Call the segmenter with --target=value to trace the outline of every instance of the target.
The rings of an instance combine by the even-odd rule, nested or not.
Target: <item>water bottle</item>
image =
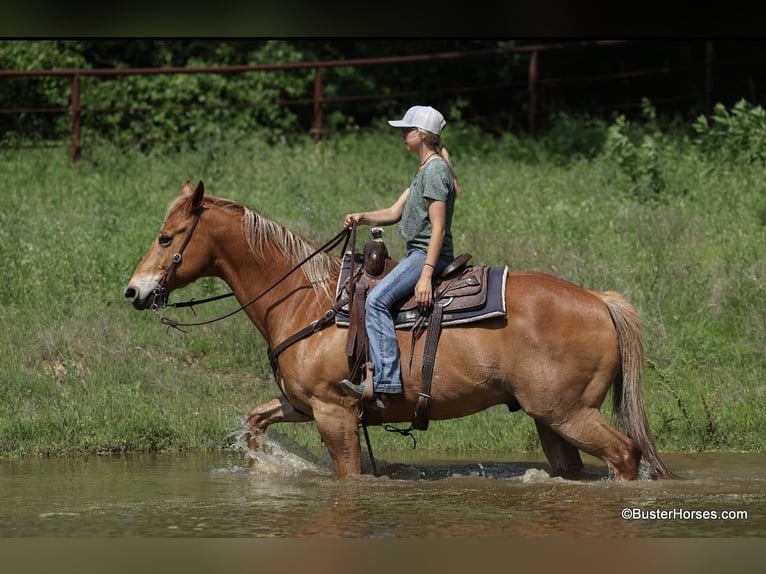
[[[385,263],[388,256],[387,248],[383,240],[383,229],[380,227],[372,227],[370,231],[373,239],[365,244],[364,251],[364,269],[371,276],[376,277],[382,274],[385,268]]]

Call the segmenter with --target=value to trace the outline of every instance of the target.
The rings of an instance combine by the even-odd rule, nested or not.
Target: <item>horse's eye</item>
[[[160,235],[158,239],[158,242],[160,246],[164,247],[168,247],[172,242],[172,237],[168,235]]]

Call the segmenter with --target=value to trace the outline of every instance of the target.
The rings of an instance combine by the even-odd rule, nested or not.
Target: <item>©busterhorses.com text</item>
[[[748,513],[746,510],[688,510],[679,508],[667,509],[653,509],[631,508],[627,507],[622,509],[621,513],[621,517],[626,520],[748,520]]]

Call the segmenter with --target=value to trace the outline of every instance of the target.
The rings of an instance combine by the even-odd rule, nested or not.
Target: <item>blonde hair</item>
[[[424,137],[423,141],[428,145],[433,146],[445,162],[446,163],[453,178],[455,195],[457,196],[460,191],[460,185],[453,166],[447,149],[441,140],[440,136],[426,130],[418,128],[418,130]]]

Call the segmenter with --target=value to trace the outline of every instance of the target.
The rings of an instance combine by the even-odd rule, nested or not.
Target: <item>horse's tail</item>
[[[598,293],[607,306],[617,332],[621,363],[621,369],[614,383],[612,393],[613,409],[623,429],[629,437],[637,442],[643,457],[657,478],[677,478],[663,462],[658,455],[645,413],[641,391],[641,373],[644,362],[644,349],[641,325],[636,309],[621,295],[614,292],[603,292]]]

